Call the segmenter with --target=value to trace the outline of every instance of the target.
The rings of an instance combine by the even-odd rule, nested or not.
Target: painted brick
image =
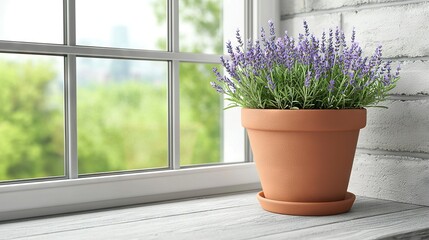
[[[333,28],[340,25],[341,21],[341,17],[340,13],[334,13],[330,14],[322,14],[311,16],[301,17],[297,17],[281,21],[281,28],[283,31],[287,30],[290,36],[297,38],[298,34],[303,32],[303,24],[304,18],[308,22],[310,30],[313,33],[317,36],[321,36],[322,32],[329,29],[329,28]]]
[[[287,31],[296,37],[302,31],[302,23],[304,19],[308,21],[310,27],[310,31],[320,37],[322,31],[341,25],[341,14],[343,17],[343,28],[346,33],[346,37],[350,37],[353,26],[357,31],[357,40],[361,45],[364,50],[364,55],[372,55],[375,49],[379,44],[383,44],[383,56],[388,58],[399,57],[408,57],[429,56],[429,45],[426,43],[429,38],[429,24],[424,24],[429,21],[429,2],[424,3],[412,4],[379,8],[360,10],[362,11],[349,11],[341,13],[318,14],[309,16],[304,16],[283,20],[281,23],[281,29]]]
[[[357,195],[403,202],[429,206],[429,159],[423,159],[401,156],[382,155],[359,153],[359,150],[356,154],[349,186],[349,191]]]
[[[400,72],[401,79],[397,83],[396,88],[392,89],[390,93],[395,94],[414,95],[418,94],[429,95],[429,61],[425,60],[419,60],[415,61],[407,61],[401,62],[401,74]],[[393,65],[396,69],[398,62],[394,62]]]
[[[305,1],[287,0],[283,0],[281,1],[280,2],[280,7],[281,15],[290,15],[296,13],[298,13],[307,12],[306,7]]]
[[[343,7],[354,6],[358,6],[363,4],[367,4],[373,1],[369,0],[334,0],[336,1],[328,0],[306,0],[308,6],[310,6],[309,8],[313,10],[323,10],[339,8]]]
[[[368,108],[367,122],[367,126],[362,130],[359,138],[358,147],[368,149],[374,149],[396,151],[414,152],[429,153],[429,99],[412,101],[402,101],[398,100],[392,101],[387,101],[380,104],[389,107],[389,109],[372,108]]]
[[[334,0],[336,1],[328,0],[306,0],[306,5],[310,7],[308,8],[314,11],[320,10],[324,10],[333,9],[344,7],[348,7],[359,6],[378,3],[399,2],[404,1],[402,0]]]
[[[429,45],[426,43],[429,38],[429,10],[429,1],[424,3],[412,4],[370,9],[358,11],[349,11],[343,13],[343,27],[348,37],[353,27],[356,27],[357,33],[357,41],[360,42],[366,54],[371,54],[380,43],[383,45],[383,56],[391,58],[403,56],[408,57],[429,56]]]
[[[313,11],[328,10],[343,8],[349,8],[346,10],[350,10],[350,7],[354,7],[358,8],[361,6],[367,6],[373,4],[381,3],[402,2],[406,5],[406,1],[402,0],[334,0],[336,1],[328,0],[305,0],[300,1],[292,0],[281,0],[280,3],[281,11],[281,15],[291,15],[300,13],[304,13]]]

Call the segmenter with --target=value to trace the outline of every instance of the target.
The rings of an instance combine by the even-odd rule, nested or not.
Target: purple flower
[[[340,39],[340,32],[339,27],[337,27],[335,33],[335,52],[338,52],[340,47],[341,40]]]
[[[225,93],[225,92],[222,87],[217,84],[214,82],[210,82],[211,86],[219,93]]]
[[[313,98],[318,100],[308,106],[317,107],[322,107],[323,97],[334,91],[346,94],[358,94],[356,90],[370,89],[364,92],[375,95],[375,99],[380,100],[391,87],[383,89],[382,87],[394,84],[399,77],[400,66],[396,67],[396,72],[392,73],[392,61],[382,61],[382,46],[378,46],[372,56],[366,57],[362,55],[362,50],[355,38],[356,33],[353,27],[350,46],[346,43],[345,33],[338,28],[323,32],[320,39],[312,34],[306,21],[303,22],[304,34],[300,34],[297,40],[289,36],[287,32],[280,38],[276,38],[275,33],[274,23],[269,20],[269,37],[266,36],[265,30],[261,28],[259,40],[248,39],[245,48],[239,29],[235,36],[238,46],[233,47],[230,41],[226,41],[226,47],[229,57],[221,57],[221,62],[225,70],[225,75],[221,74],[217,68],[212,69],[218,81],[210,83],[218,92],[233,96],[233,99],[244,99],[252,96],[261,96],[270,100],[266,102],[274,103],[278,100],[272,102],[273,91],[280,87],[295,88],[297,82],[307,88],[311,86],[316,91],[306,91],[306,94],[316,94]],[[242,94],[248,91],[262,91],[261,93],[238,96],[233,94]],[[360,97],[352,96],[346,99],[363,99]],[[283,94],[282,91],[276,91],[275,94]],[[351,90],[344,87],[352,86]],[[245,91],[238,91],[241,87]],[[265,77],[266,81],[260,79]],[[249,90],[250,85],[253,89]]]
[[[274,24],[272,20],[269,20],[268,22],[270,31],[270,35],[275,37],[275,29]]]
[[[347,46],[345,39],[345,35],[344,32],[341,31],[340,33],[342,45],[345,49]]]
[[[308,36],[310,35],[309,30],[308,24],[307,23],[305,19],[303,22],[305,34],[305,36],[309,37]]]
[[[228,53],[232,56],[231,57],[233,56],[233,51],[231,41],[227,41],[226,44]]]
[[[386,86],[391,84],[391,77],[390,79],[388,75],[384,75],[383,79],[382,80],[383,85]]]
[[[395,76],[396,78],[399,77],[399,73],[401,69],[400,65],[399,63],[396,69]]]
[[[335,80],[333,79],[332,78],[329,82],[328,89],[329,92],[332,92],[334,89]]]
[[[325,31],[323,31],[322,36],[321,47],[320,47],[322,55],[323,54],[325,54],[326,48],[325,50],[326,35]]]
[[[243,42],[240,34],[240,30],[238,28],[236,31],[236,36],[237,42],[238,42],[240,47],[244,46],[243,45]]]
[[[222,77],[220,73],[216,67],[215,66],[212,70],[215,74],[217,78],[218,81],[221,81]]]
[[[270,74],[268,74],[267,77],[268,87],[272,90],[274,90],[276,87],[276,85],[272,79]]]
[[[304,85],[305,87],[309,87],[311,82],[311,74],[312,73],[308,72],[306,77],[305,80]]]
[[[229,88],[233,93],[236,91],[236,87],[234,83],[227,77],[224,76],[223,78],[223,82],[225,82]]]
[[[350,79],[349,83],[350,85],[354,85],[355,84],[355,80],[354,76],[355,78],[355,73],[354,72],[350,72],[349,75]]]
[[[267,44],[266,36],[265,31],[263,27],[261,27],[260,34],[261,40],[264,46],[268,45]]]

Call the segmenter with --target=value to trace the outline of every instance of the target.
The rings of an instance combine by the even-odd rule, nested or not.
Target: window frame
[[[179,31],[178,0],[167,0],[168,51],[160,51],[84,46],[76,45],[76,18],[75,0],[63,0],[64,18],[64,45],[43,43],[4,41],[0,40],[0,53],[19,53],[63,56],[65,63],[64,105],[65,115],[65,177],[15,181],[0,186],[0,221],[29,217],[134,204],[151,202],[254,189],[260,188],[259,180],[254,166],[247,136],[243,136],[245,161],[240,163],[211,165],[199,165],[191,167],[180,168],[180,135],[179,68],[180,62],[208,63],[219,63],[219,56],[215,54],[187,53],[179,51]],[[164,61],[168,62],[168,154],[169,168],[157,171],[126,171],[109,174],[93,174],[79,177],[78,172],[77,145],[77,110],[76,57],[92,57],[118,59]],[[260,24],[278,15],[278,24],[280,13],[274,14],[279,0],[272,0],[273,3],[267,4],[266,0],[243,0],[238,3],[243,7],[244,35],[256,37],[255,30],[260,28]]]

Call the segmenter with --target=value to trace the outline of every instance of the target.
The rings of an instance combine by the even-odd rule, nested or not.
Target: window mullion
[[[245,39],[254,38],[254,30],[253,32],[254,26],[253,21],[254,21],[253,17],[254,9],[254,1],[249,1],[245,0],[244,3],[244,23],[245,27],[244,32]],[[245,128],[244,135],[244,141],[245,161],[249,162],[253,162],[253,155],[250,144],[249,139],[247,132]],[[246,48],[247,46],[247,41],[244,42],[245,46]]]
[[[65,144],[66,176],[71,179],[78,178],[78,169],[77,146],[77,113],[76,68],[76,55],[71,54],[67,54],[65,58],[65,111]],[[65,14],[65,45],[70,46],[76,46],[76,21],[75,0],[64,0]]]
[[[168,0],[168,15],[167,13],[168,19],[168,51],[175,53],[179,53],[179,0]]]
[[[179,61],[175,60],[171,60],[169,66],[168,93],[168,118],[169,137],[168,135],[169,143],[169,165],[170,169],[180,169],[180,107],[179,100],[180,102],[179,89]],[[168,0],[168,51],[179,54],[179,7],[178,0]]]

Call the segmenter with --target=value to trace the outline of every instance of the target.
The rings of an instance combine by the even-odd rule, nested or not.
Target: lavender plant
[[[391,61],[382,61],[382,46],[378,46],[372,56],[366,57],[362,55],[362,50],[355,38],[355,30],[353,29],[350,44],[346,42],[344,32],[337,27],[335,31],[330,28],[328,33],[323,32],[320,40],[311,34],[306,21],[304,21],[304,34],[299,34],[297,42],[285,32],[284,37],[276,38],[274,23],[269,21],[269,33],[268,37],[262,27],[260,34],[260,39],[255,41],[248,40],[245,47],[239,29],[236,33],[236,38],[238,45],[234,48],[229,40],[226,44],[230,59],[221,58],[221,63],[226,71],[225,76],[221,74],[217,68],[212,69],[216,76],[216,81],[211,82],[212,87],[218,92],[226,95],[232,104],[226,108],[241,106],[245,108],[268,109],[343,109],[373,107],[378,103],[386,99],[388,91],[394,88],[399,77],[400,66],[396,67],[396,72],[392,74]]]

